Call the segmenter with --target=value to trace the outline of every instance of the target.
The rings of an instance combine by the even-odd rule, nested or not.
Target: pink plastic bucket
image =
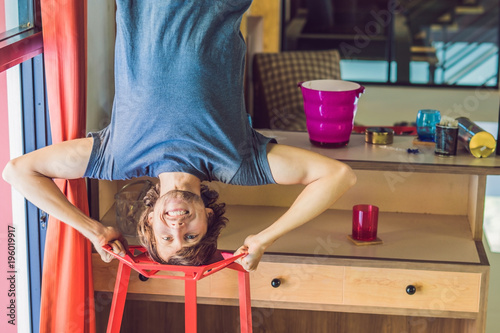
[[[326,147],[342,147],[348,144],[353,127],[359,97],[364,92],[365,88],[357,83],[339,80],[316,80],[298,83],[298,85],[301,89],[303,97],[307,128],[311,142],[316,145]]]

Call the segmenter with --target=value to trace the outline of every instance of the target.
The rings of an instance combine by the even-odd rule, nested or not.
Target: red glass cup
[[[378,215],[379,207],[372,205],[362,204],[353,206],[352,231],[352,238],[356,240],[363,241],[371,241],[376,240],[377,236],[378,220]]]

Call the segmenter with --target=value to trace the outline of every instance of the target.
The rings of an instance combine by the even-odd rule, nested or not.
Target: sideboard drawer
[[[257,270],[251,274],[250,279],[252,300],[259,301],[273,301],[328,304],[342,304],[342,293],[343,285],[344,267],[324,265],[304,264],[289,264],[265,262],[261,262]]]
[[[404,308],[437,311],[452,311],[479,312],[481,279],[481,273],[447,272],[439,271],[372,268],[346,267],[344,285],[344,304],[349,305],[372,306],[395,308]],[[413,291],[411,286],[416,287]]]

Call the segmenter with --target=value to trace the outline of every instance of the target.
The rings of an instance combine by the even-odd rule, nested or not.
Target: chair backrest
[[[291,51],[276,53],[258,53],[254,55],[252,67],[253,81],[253,94],[254,98],[253,109],[253,124],[255,128],[265,128],[296,131],[306,131],[306,122],[301,91],[297,84],[304,81],[324,79],[340,79],[340,56],[338,50],[327,50],[325,51]]]

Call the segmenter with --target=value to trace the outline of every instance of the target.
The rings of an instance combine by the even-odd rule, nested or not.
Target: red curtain
[[[86,38],[87,0],[41,0],[43,39],[48,101],[52,136],[53,143],[84,137],[86,128]],[[85,332],[95,332],[95,319],[91,260],[91,243],[74,229],[59,221],[51,218],[48,224],[42,281],[40,333]],[[85,179],[56,181],[61,190],[73,204],[88,215],[88,206]]]

